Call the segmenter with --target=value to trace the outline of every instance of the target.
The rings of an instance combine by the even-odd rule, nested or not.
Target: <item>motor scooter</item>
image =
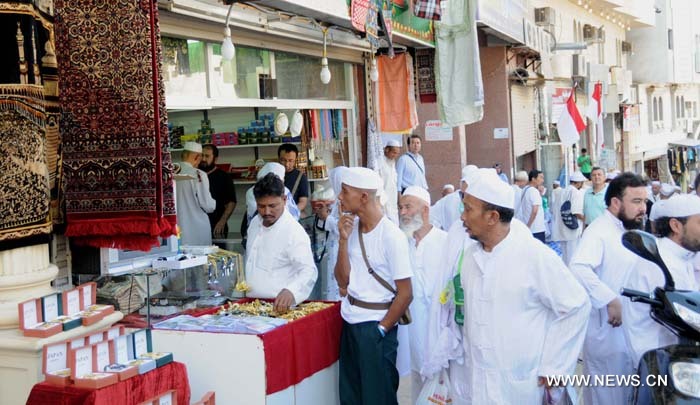
[[[664,274],[665,286],[655,288],[653,294],[624,288],[620,292],[632,301],[649,304],[651,317],[679,337],[680,343],[647,351],[640,360],[638,371],[640,384],[635,388],[631,404],[700,404],[700,291],[680,291],[675,289],[675,284],[671,274],[659,253],[655,236],[642,231],[634,230],[623,233],[622,242],[625,247],[637,255],[656,264]],[[652,380],[661,384],[645,384]],[[666,384],[661,383],[665,377]],[[648,380],[649,375],[655,376]]]

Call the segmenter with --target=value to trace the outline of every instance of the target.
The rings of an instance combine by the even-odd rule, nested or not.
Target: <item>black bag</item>
[[[571,211],[571,201],[567,199],[561,206],[560,213],[562,221],[566,227],[573,230],[578,229],[579,223],[577,218]]]

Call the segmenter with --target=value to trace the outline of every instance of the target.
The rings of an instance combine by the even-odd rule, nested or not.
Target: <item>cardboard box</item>
[[[57,293],[42,297],[41,300],[42,312],[43,316],[42,319],[44,322],[48,322],[56,320],[62,313],[62,304],[61,293]]]
[[[43,322],[41,300],[33,299],[31,300],[25,301],[18,304],[19,318],[19,328],[22,330],[33,328]]]
[[[87,326],[92,325],[98,322],[103,319],[107,315],[100,311],[93,311],[85,310],[80,313],[81,323],[83,326]]]
[[[81,376],[81,378],[75,378],[74,383],[75,387],[80,388],[95,389],[99,389],[119,382],[119,378],[118,375],[111,373],[92,373]]]
[[[168,269],[182,269],[194,267],[203,265],[208,263],[208,258],[206,255],[198,256],[190,256],[189,258],[182,260],[177,260],[183,256],[181,255],[174,255],[176,256],[169,257],[165,260],[152,260],[152,267],[155,269],[167,268]]]
[[[121,326],[114,326],[110,328],[104,332],[104,340],[111,340],[119,336],[124,335],[125,331],[125,330],[124,326],[119,325]]]
[[[104,331],[99,331],[101,332],[94,333],[87,336],[86,343],[88,345],[93,345],[100,342],[104,341]]]
[[[62,325],[62,331],[68,331],[76,328],[82,326],[82,317],[79,315],[68,316],[64,315],[65,316],[59,316],[54,322],[58,323]]]
[[[23,335],[27,337],[44,338],[52,336],[62,332],[63,330],[61,323],[51,322],[43,322],[31,328],[23,330]]]
[[[131,360],[126,363],[127,366],[137,367],[139,374],[144,374],[157,368],[155,360],[145,359],[134,359],[136,360]]]
[[[142,355],[153,351],[152,346],[151,332],[150,329],[142,329],[132,332],[130,335],[132,340],[133,354],[133,359],[138,359]]]
[[[81,348],[86,346],[86,342],[87,340],[86,336],[81,336],[76,338],[75,338],[68,341],[68,348],[69,352],[76,349]]]
[[[76,288],[80,291],[80,309],[84,310],[88,307],[96,303],[96,296],[97,286],[95,282],[91,282],[80,285]]]
[[[169,352],[151,352],[143,354],[138,358],[143,359],[150,359],[156,361],[156,367],[161,367],[173,361],[173,354]]]
[[[53,385],[62,386],[67,386],[70,382],[70,370],[68,367],[68,343],[65,341],[57,343],[43,346],[42,363],[42,371],[45,376],[46,382]]]
[[[98,372],[105,372],[105,368],[112,364],[112,361],[110,353],[110,346],[108,341],[102,341],[91,346],[93,351],[92,355],[93,365],[93,370],[96,370]]]
[[[83,347],[68,351],[69,355],[69,364],[71,371],[71,377],[74,381],[94,372],[93,365],[93,348],[90,346],[85,346]]]
[[[103,370],[107,373],[112,373],[118,375],[119,381],[123,381],[133,377],[139,375],[139,371],[138,367],[134,366],[129,366],[121,364],[110,364]]]
[[[62,303],[63,315],[72,316],[78,314],[81,310],[81,291],[76,288],[75,289],[69,290],[62,293]]]
[[[104,371],[109,372],[113,372],[119,375],[120,380],[124,380],[139,374],[139,369],[138,365],[127,365],[134,358],[129,356],[129,342],[132,338],[127,335],[120,335],[107,342],[109,346],[110,357],[112,364]],[[143,372],[147,372],[145,367]]]

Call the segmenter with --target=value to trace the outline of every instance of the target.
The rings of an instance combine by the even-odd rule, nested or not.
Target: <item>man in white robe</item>
[[[269,173],[256,183],[254,190],[258,214],[252,219],[248,229],[248,240],[246,248],[246,279],[250,287],[247,296],[258,298],[275,298],[274,307],[275,311],[284,313],[293,305],[299,304],[308,298],[315,284],[318,274],[311,249],[310,240],[305,230],[291,215],[285,207],[286,203],[285,187],[283,181],[273,173]]]
[[[461,285],[464,291],[464,324],[461,330],[464,368],[464,404],[542,404],[545,387],[543,384],[547,376],[573,374],[583,340],[590,304],[583,289],[552,250],[534,238],[528,228],[519,221],[512,221],[514,197],[512,188],[501,180],[493,169],[481,169],[478,174],[478,179],[469,187],[463,200],[465,208],[461,218],[470,237],[478,242],[468,246],[461,255]]]
[[[211,227],[207,214],[213,212],[216,207],[216,202],[211,195],[209,185],[208,175],[197,168],[201,161],[202,147],[199,143],[191,142],[186,142],[182,154],[182,161],[179,165],[179,170],[175,176],[176,182],[176,197],[177,222],[180,229],[182,245],[203,246],[208,246],[212,244]]]
[[[430,196],[426,189],[415,186],[410,186],[404,192],[399,203],[400,228],[407,235],[410,250],[409,255],[413,272],[412,284],[413,292],[413,300],[410,306],[412,317],[412,323],[408,325],[411,366],[412,403],[416,402],[423,384],[420,372],[426,348],[426,337],[428,329],[429,313],[437,274],[442,263],[444,250],[446,246],[447,238],[446,232],[433,226],[429,221]]]
[[[576,250],[581,235],[583,230],[584,218],[583,212],[584,208],[584,193],[581,189],[586,179],[582,173],[578,171],[573,173],[570,179],[570,185],[560,193],[550,206],[552,214],[552,230],[551,241],[560,242],[560,246],[564,263],[568,265]],[[569,201],[571,206],[570,211],[576,218],[579,226],[575,229],[571,229],[564,224],[561,215],[561,206],[565,201]]]
[[[622,314],[622,297],[618,294],[630,270],[637,262],[637,256],[622,246],[621,236],[628,229],[640,229],[645,214],[647,194],[645,182],[641,177],[632,173],[623,173],[609,183],[605,197],[607,210],[587,227],[581,239],[577,250],[570,263],[570,269],[589,294],[593,308],[591,312],[583,353],[584,362],[583,369],[585,375],[595,376],[616,375],[629,375],[634,373],[635,367],[629,355],[623,331],[619,327],[624,321]],[[617,405],[626,404],[631,391],[629,387],[616,386],[612,387],[582,387],[585,405]]]
[[[659,252],[670,272],[677,290],[698,290],[694,274],[693,260],[700,249],[700,198],[694,194],[671,196],[655,213],[655,217],[651,218],[655,223],[655,228],[660,237],[657,241]],[[634,364],[637,365],[645,352],[669,345],[678,343],[678,338],[669,330],[651,318],[649,305],[644,303],[634,303],[625,298],[623,305],[623,322],[622,326]],[[639,257],[637,265],[629,273],[623,287],[643,292],[653,293],[655,288],[665,286],[665,278],[660,268],[651,262]]]
[[[475,180],[471,177],[479,170],[475,165],[467,165],[461,171],[460,192],[451,193],[437,201],[430,209],[430,222],[435,226],[446,231],[450,228],[452,224],[459,220],[462,195],[469,185],[469,182]]]
[[[383,182],[383,186],[385,197],[385,201],[382,207],[385,215],[393,222],[398,225],[399,221],[398,214],[398,183],[396,167],[397,158],[400,156],[401,146],[397,140],[389,140],[384,149],[384,156],[379,162],[377,170]]]

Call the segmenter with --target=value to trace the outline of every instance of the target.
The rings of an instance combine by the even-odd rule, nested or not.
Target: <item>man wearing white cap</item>
[[[396,164],[396,160],[400,154],[400,143],[394,139],[388,141],[384,149],[384,157],[380,161],[378,165],[378,172],[383,182],[383,187],[386,199],[383,209],[388,218],[398,225],[398,189]]]
[[[284,181],[285,172],[285,168],[282,164],[275,162],[268,162],[257,172],[256,180],[258,181],[271,172]],[[257,216],[257,206],[253,190],[254,190],[254,185],[246,191],[246,211],[248,224],[256,214]],[[297,220],[300,218],[300,211],[295,202],[290,190],[285,185],[286,207],[290,214]]]
[[[341,335],[339,392],[341,404],[397,404],[397,393],[399,378],[396,366],[397,346],[397,323],[412,301],[411,272],[408,243],[400,228],[383,215],[377,200],[377,192],[382,186],[381,178],[374,170],[360,167],[351,167],[343,171],[341,192],[338,197],[342,212],[338,227],[340,236],[338,258],[334,273],[343,297],[341,304],[341,315],[344,321]]]
[[[450,184],[445,184],[443,187],[441,194],[441,197],[444,197],[454,192],[455,190],[455,189],[454,185]]]
[[[462,170],[461,174],[460,189],[460,193],[451,193],[437,201],[432,207],[430,211],[430,222],[437,227],[444,230],[448,230],[452,224],[459,220],[462,206],[462,196],[464,192],[468,187],[470,182],[475,181],[474,175],[478,172],[478,168],[474,165],[467,165]]]
[[[253,218],[248,229],[248,240],[246,248],[246,279],[250,287],[247,296],[257,298],[274,298],[274,311],[285,313],[291,305],[299,304],[308,298],[315,284],[318,274],[311,249],[310,239],[303,227],[291,215],[285,207],[286,199],[284,182],[275,174],[269,173],[256,182],[254,189],[258,215]]]
[[[660,238],[657,242],[659,253],[669,269],[677,290],[698,290],[694,274],[693,261],[700,248],[700,196],[686,194],[673,196],[669,199],[655,203],[654,207],[661,204],[654,212],[655,229]],[[648,304],[636,303],[626,300],[623,304],[623,316],[624,322],[622,326],[634,364],[637,365],[645,351],[678,343],[678,339],[674,334],[651,318]],[[659,266],[639,257],[633,271],[629,272],[627,279],[622,285],[626,288],[652,293],[658,287],[664,288],[665,279]]]
[[[590,304],[584,290],[553,251],[533,237],[529,229],[519,221],[513,221],[513,189],[499,178],[493,169],[482,169],[476,182],[469,187],[464,198],[464,212],[461,218],[470,237],[478,242],[467,247],[459,259],[464,300],[462,338],[466,371],[464,378],[464,393],[467,404],[540,404],[543,400],[547,375],[573,375],[583,341]]]
[[[656,180],[655,180],[650,183],[650,186],[648,190],[649,194],[648,200],[654,203],[660,200],[660,193],[662,185],[660,181]]]
[[[416,402],[423,384],[420,373],[424,360],[429,319],[429,314],[437,275],[442,267],[443,253],[447,243],[447,233],[435,227],[429,222],[430,198],[428,191],[420,187],[410,186],[404,192],[399,203],[400,227],[408,239],[411,263],[413,272],[412,282],[413,300],[410,307],[413,320],[408,326],[410,347],[412,395],[412,403]]]
[[[527,186],[528,180],[528,173],[525,171],[518,171],[514,177],[514,183],[511,187],[513,188],[514,192],[514,209],[517,214],[519,207],[520,202],[521,204],[522,198],[523,188]]]
[[[572,272],[588,292],[593,308],[591,312],[583,352],[584,363],[583,365],[584,375],[597,376],[634,374],[636,367],[629,356],[623,331],[618,327],[625,322],[622,313],[622,297],[618,294],[629,271],[633,271],[637,258],[632,252],[623,247],[621,240],[622,234],[627,230],[641,228],[646,210],[647,189],[645,181],[639,176],[633,173],[623,173],[608,184],[605,196],[606,212],[591,223],[583,234],[576,252],[570,262],[569,266]],[[591,405],[626,404],[630,391],[630,387],[618,386],[610,386],[583,387],[584,404]]]
[[[197,168],[202,158],[202,146],[195,142],[186,142],[181,157],[180,169],[176,177],[176,199],[177,221],[180,229],[182,245],[207,246],[212,245],[211,225],[207,214],[213,212],[216,207],[216,201],[211,197],[208,175]]]
[[[586,179],[582,172],[576,171],[570,176],[570,185],[564,189],[554,205],[551,207],[553,220],[551,240],[553,241],[560,242],[560,247],[562,251],[562,259],[566,265],[568,264],[576,249],[583,230],[584,210],[584,196],[581,189]],[[562,207],[567,201],[569,202],[568,213],[573,215],[567,223],[562,215]]]

